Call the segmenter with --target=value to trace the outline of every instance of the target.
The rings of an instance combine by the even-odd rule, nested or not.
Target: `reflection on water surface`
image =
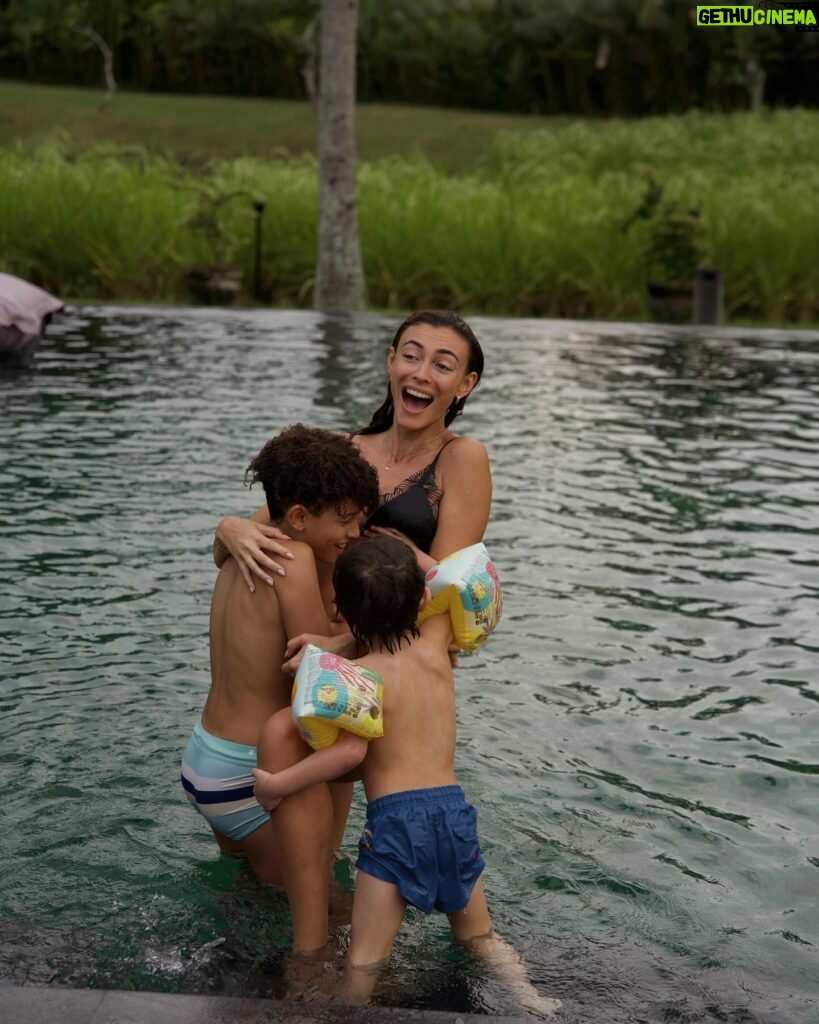
[[[475,319],[487,355],[488,373],[459,424],[489,445],[496,483],[488,541],[506,585],[505,622],[488,646],[458,670],[459,772],[479,812],[496,927],[522,951],[543,993],[562,997],[567,1021],[815,1022],[819,1011],[816,800],[817,750],[816,620],[819,591],[819,334],[716,330],[702,337],[687,329]],[[31,369],[1,368],[0,604],[0,755],[7,777],[0,981],[282,996],[288,935],[283,905],[216,850],[176,782],[182,746],[207,688],[207,613],[214,573],[209,553],[213,525],[222,512],[251,510],[261,499],[242,490],[243,468],[269,435],[296,419],[340,429],[363,423],[385,387],[383,355],[396,321],[371,316],[338,323],[304,313],[83,308],[55,328]],[[445,921],[409,915],[381,1001],[393,1005],[498,1013],[515,1009],[448,942]]]

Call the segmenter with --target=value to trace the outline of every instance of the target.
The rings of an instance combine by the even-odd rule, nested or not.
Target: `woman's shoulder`
[[[468,468],[476,468],[483,465],[488,466],[489,458],[486,446],[475,438],[465,435],[457,435],[445,444],[441,450],[438,461],[441,468],[445,469],[449,466],[464,466]]]
[[[366,434],[358,432],[351,432],[343,435],[353,442],[360,452],[366,452],[374,450],[381,441],[384,432],[372,434]]]

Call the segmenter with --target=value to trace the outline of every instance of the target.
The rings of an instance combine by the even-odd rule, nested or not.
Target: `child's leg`
[[[356,878],[351,924],[351,938],[346,961],[355,966],[364,966],[380,963],[389,957],[395,937],[400,927],[407,904],[394,884],[386,882],[359,869]]]
[[[547,1017],[561,1006],[560,1000],[541,996],[534,987],[517,952],[493,932],[481,880],[479,878],[473,890],[466,908],[461,911],[448,915],[453,937],[484,964],[492,976],[511,990],[519,1001],[522,1008],[540,1017]]]
[[[255,774],[254,794],[259,803],[270,812],[278,806],[280,799],[275,792],[267,793],[267,775],[274,770],[267,766],[274,752],[281,752],[277,770],[281,770],[301,760],[303,744],[297,743],[301,738],[288,707],[277,712],[269,717],[263,725],[257,749],[257,765],[265,774]],[[264,766],[259,752],[263,748],[266,755]],[[285,756],[289,749],[290,757]]]
[[[333,810],[327,784],[320,783],[286,797],[271,814],[273,845],[287,895],[291,914],[294,950],[315,950],[327,942],[328,891],[331,866],[331,837],[333,821]],[[271,717],[263,728],[257,748],[257,764],[264,770],[274,772],[282,770],[309,755],[310,750],[292,723],[288,708],[285,720],[281,712]]]
[[[329,786],[334,812],[334,822],[332,840],[332,849],[337,852],[341,846],[352,800],[353,792],[353,783],[341,782],[332,782]]]
[[[379,968],[389,957],[395,937],[400,927],[407,903],[400,895],[395,885],[385,882],[359,870],[357,874],[352,913],[351,936],[345,971],[343,1002],[358,1004],[366,1002],[376,984]]]
[[[333,805],[333,829],[331,844],[335,859],[346,858],[340,852],[353,795],[353,782],[333,782],[328,785]],[[333,876],[330,882],[329,911],[331,928],[343,924],[350,924],[352,893]]]
[[[493,931],[481,879],[479,878],[473,889],[466,907],[463,910],[447,915],[453,936],[460,943],[469,944],[471,940],[487,935]]]
[[[261,881],[280,888],[284,886],[284,880],[278,858],[271,822],[267,820],[243,840],[233,840],[214,830],[214,836],[222,852],[231,856],[244,856]],[[271,716],[262,728],[269,744],[276,745],[280,742],[279,737],[287,736],[292,726],[292,720],[288,709]],[[256,792],[256,798],[263,807],[267,807],[263,794]]]
[[[214,830],[214,835],[221,851],[226,855],[244,857],[258,878],[266,884],[279,888],[283,888],[284,880],[277,859],[271,822],[267,821],[243,840],[232,840],[222,835]]]
[[[301,736],[294,722],[289,707],[271,716],[264,724],[260,743],[266,751],[277,750],[281,752],[279,770],[289,766],[284,763],[286,749],[294,751],[289,764],[294,764],[301,759],[303,748],[300,742]],[[333,808],[333,828],[331,838],[331,850],[336,854],[341,844],[352,798],[352,783],[330,783],[329,790]],[[270,785],[273,775],[265,769],[255,769],[255,795],[259,802],[270,811],[276,810],[281,801],[276,787]],[[349,922],[351,899],[347,893],[336,886],[334,910]],[[263,875],[258,862],[259,858],[254,861],[248,849],[248,857],[257,874],[274,884],[284,885],[279,867],[275,864],[275,872],[267,871],[267,876]],[[334,882],[331,871],[329,903],[333,901]],[[271,833],[267,844],[273,841],[270,826],[266,830]]]
[[[273,770],[267,766],[278,751],[278,771],[289,768],[303,758],[304,745],[301,741],[301,735],[288,708],[284,708],[269,717],[262,727],[256,750],[256,763],[258,771],[254,769],[253,775],[255,782],[253,789],[254,796],[267,811],[273,811],[282,801],[274,787],[268,784]],[[265,753],[264,765],[258,752],[263,749]]]

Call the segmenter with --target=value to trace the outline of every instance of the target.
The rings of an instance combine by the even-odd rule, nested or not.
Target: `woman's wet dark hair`
[[[390,345],[391,349],[396,350],[403,334],[408,328],[416,324],[426,324],[430,326],[448,328],[454,331],[467,343],[469,351],[467,373],[473,372],[477,374],[476,388],[480,381],[484,367],[484,358],[482,348],[470,326],[455,311],[443,310],[420,310],[408,316],[399,327]],[[386,400],[374,413],[368,425],[356,432],[360,434],[372,434],[381,433],[389,429],[393,421],[394,409],[391,391],[388,383]],[[447,428],[462,411],[469,396],[453,399],[445,415],[444,424]]]
[[[407,545],[393,537],[380,536],[360,540],[346,549],[336,562],[333,574],[336,607],[346,621],[357,643],[368,648],[380,646],[393,654],[404,641],[420,635],[415,623],[425,587],[425,579],[414,554]]]

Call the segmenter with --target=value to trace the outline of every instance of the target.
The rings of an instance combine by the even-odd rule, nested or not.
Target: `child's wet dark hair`
[[[392,537],[380,536],[361,540],[346,549],[335,564],[333,576],[336,605],[358,643],[369,648],[381,646],[393,654],[404,641],[420,635],[415,623],[425,586],[424,576],[412,551],[402,542]]]
[[[339,509],[348,502],[367,514],[378,506],[378,479],[376,471],[361,455],[353,442],[347,437],[319,428],[308,427],[299,423],[285,429],[267,443],[249,465],[245,473],[251,483],[262,482],[271,519],[275,522],[281,519],[289,507],[301,504],[313,515],[320,515],[328,509]]]

